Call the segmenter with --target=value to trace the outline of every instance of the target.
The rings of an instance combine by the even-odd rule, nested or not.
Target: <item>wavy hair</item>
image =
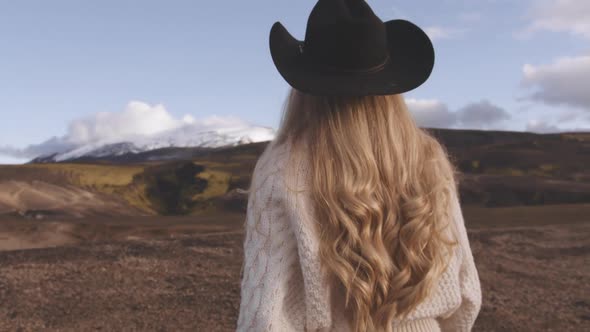
[[[408,111],[402,95],[355,97],[331,97],[310,95],[292,89],[286,101],[275,143],[280,144],[292,139],[292,152],[289,160],[309,160],[309,191],[320,237],[319,257],[329,273],[332,287],[345,295],[344,310],[354,331],[391,331],[394,320],[403,319],[432,293],[436,280],[446,269],[454,246],[458,244],[456,230],[453,225],[454,241],[444,236],[450,222],[449,205],[452,190],[457,190],[457,171],[443,146],[425,130],[418,127]]]

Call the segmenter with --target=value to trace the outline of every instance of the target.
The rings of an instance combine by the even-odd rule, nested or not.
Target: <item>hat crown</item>
[[[429,37],[421,28],[408,20],[396,19],[384,22],[376,16],[365,0],[318,0],[308,19],[306,35],[303,41],[296,38],[279,22],[274,23],[270,31],[269,45],[273,62],[281,75],[293,88],[308,94],[328,96],[350,96],[389,95],[407,92],[423,84],[431,74],[434,63],[434,49]]]
[[[359,71],[368,70],[382,65],[387,61],[389,54],[386,29],[382,20],[377,17],[367,3],[363,0],[319,0],[312,10],[308,20],[304,44],[302,50],[303,54],[309,62],[327,69],[333,69],[337,71]]]

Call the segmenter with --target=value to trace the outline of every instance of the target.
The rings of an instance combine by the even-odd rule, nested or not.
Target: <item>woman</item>
[[[455,170],[442,146],[425,131],[417,127],[407,109],[402,94],[419,86],[429,77],[435,61],[431,42],[422,30],[408,21],[396,20],[383,23],[363,0],[320,0],[310,14],[304,43],[295,40],[278,21],[271,30],[270,41],[271,54],[278,71],[293,88],[287,100],[279,131],[260,157],[255,167],[249,192],[245,232],[238,331],[470,331],[481,308],[481,289],[458,198]]]

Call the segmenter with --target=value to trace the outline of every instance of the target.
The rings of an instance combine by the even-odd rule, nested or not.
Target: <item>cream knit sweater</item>
[[[310,204],[303,193],[293,194],[287,191],[285,186],[300,190],[306,188],[306,166],[304,161],[300,161],[297,167],[297,176],[292,178],[285,177],[286,160],[291,148],[289,144],[277,145],[272,141],[257,161],[250,189],[251,195],[248,201],[245,225],[244,254],[241,276],[241,299],[236,331],[344,331],[351,331],[343,312],[343,301],[327,287],[327,279],[320,264],[318,254],[318,237],[312,230],[313,215]],[[481,308],[481,295],[480,282],[469,243],[459,202],[455,195],[451,208],[461,235],[456,255],[438,283],[434,295],[423,302],[411,313],[406,321],[394,321],[394,331],[451,331],[455,332],[470,331]]]

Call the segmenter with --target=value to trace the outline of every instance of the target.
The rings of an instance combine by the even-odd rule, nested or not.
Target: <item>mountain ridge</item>
[[[76,146],[64,152],[53,152],[33,158],[29,163],[42,163],[63,162],[85,160],[115,160],[122,156],[139,154],[162,149],[173,148],[211,148],[228,147],[270,140],[274,137],[275,131],[272,127],[256,126],[240,126],[207,130],[191,125],[187,125],[150,136],[138,136],[117,140],[93,142]]]

